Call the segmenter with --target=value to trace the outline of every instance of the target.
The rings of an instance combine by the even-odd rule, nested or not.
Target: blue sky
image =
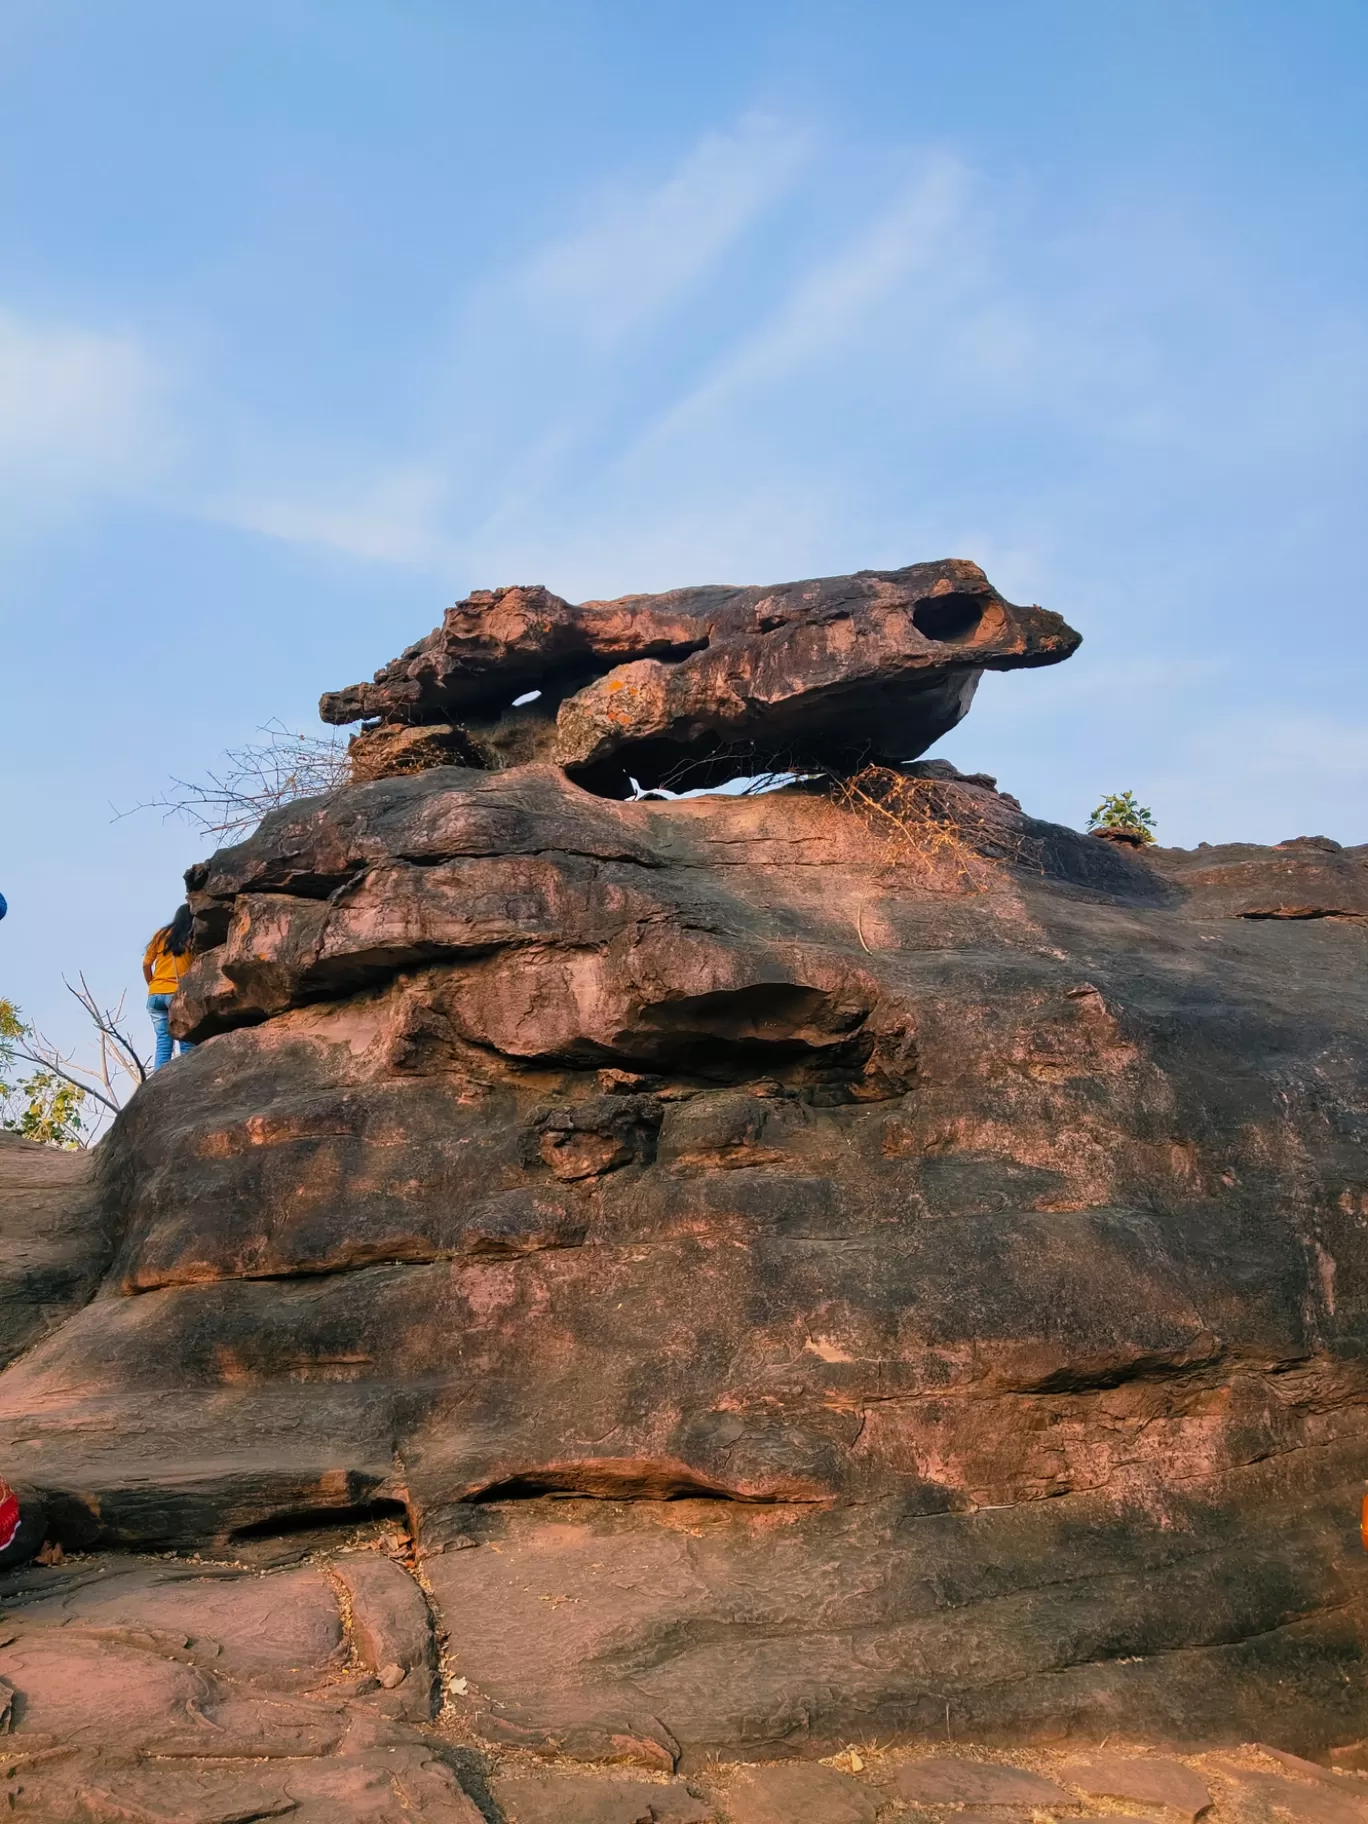
[[[0,653],[3,659],[0,987],[60,1035],[74,1035],[59,977],[82,968],[105,998],[138,991],[141,943],[177,904],[180,872],[207,844],[184,825],[110,814],[208,769],[270,718],[310,726],[319,692],[370,674],[471,587],[538,580],[573,599],[710,581],[770,581],[961,554],[979,560],[1007,596],[1062,610],[1087,641],[1061,670],[987,679],[971,717],[938,751],[999,776],[1035,812],[1080,825],[1102,791],[1134,787],[1171,843],[1316,833],[1368,840],[1364,580],[1368,8],[1359,0],[724,0],[668,8],[631,0],[195,0],[0,0]]]

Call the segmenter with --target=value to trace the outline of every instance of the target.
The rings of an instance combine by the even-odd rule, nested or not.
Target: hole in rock
[[[942,596],[925,598],[915,605],[912,617],[914,625],[929,640],[946,643],[956,643],[966,641],[978,630],[983,614],[983,602],[976,596],[949,594]]]
[[[729,795],[755,789],[757,780],[773,781],[775,790],[800,769],[797,756],[787,753],[787,739],[760,748],[750,742],[728,742],[700,730],[691,740],[648,738],[633,742],[628,749],[598,762],[566,768],[567,775],[582,789],[599,796],[624,800],[659,791],[672,799],[695,797],[725,790]]]
[[[521,694],[512,701],[511,708],[517,708],[522,707],[538,700],[542,694],[541,689],[532,689]]]
[[[407,1510],[402,1502],[391,1498],[378,1498],[373,1501],[346,1506],[299,1509],[276,1514],[233,1530],[229,1536],[232,1541],[276,1538],[317,1530],[340,1528],[397,1519],[407,1524]]]
[[[544,1466],[499,1480],[466,1496],[468,1502],[476,1504],[548,1498],[626,1499],[663,1501],[697,1499],[765,1505],[790,1498],[782,1493],[744,1494],[690,1470],[687,1466],[671,1460],[630,1459],[614,1462],[592,1461]]]

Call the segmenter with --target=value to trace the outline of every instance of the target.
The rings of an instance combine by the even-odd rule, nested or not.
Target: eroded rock
[[[498,1778],[492,1785],[504,1824],[709,1824],[719,1816],[716,1805],[701,1799],[680,1783],[653,1784],[640,1780],[610,1780],[551,1773]]]
[[[791,1824],[800,1818],[804,1824],[874,1824],[879,1807],[877,1793],[848,1775],[832,1768],[802,1764],[759,1767],[742,1771],[730,1782],[726,1797],[731,1824]]]
[[[88,1154],[45,1146],[0,1131],[0,1367],[16,1357],[36,1339],[89,1301],[108,1262],[111,1246]]]
[[[348,1667],[383,1642],[409,1654],[417,1678],[432,1655],[412,1612],[426,1609],[421,1593],[400,1567],[367,1554],[337,1561],[354,1595],[355,1619],[336,1599],[341,1576],[312,1567],[260,1576],[238,1567],[112,1557],[81,1559],[62,1569],[21,1571],[0,1579],[5,1624],[0,1652],[0,1680],[11,1695],[3,1756],[12,1810],[35,1819],[166,1820],[166,1824],[239,1824],[248,1819],[287,1816],[304,1824],[409,1824],[415,1816],[441,1824],[480,1824],[480,1815],[430,1741],[386,1714],[384,1693],[358,1694]]]
[[[748,770],[912,760],[963,718],[983,670],[1050,664],[1068,657],[1080,639],[1056,614],[1007,604],[972,562],[951,560],[894,570],[752,588],[705,587],[573,606],[540,587],[477,592],[448,611],[441,627],[377,673],[372,683],[325,695],[320,706],[325,721],[344,724],[369,717],[397,727],[457,720],[467,723],[476,765],[553,759],[597,792],[626,797],[632,783],[706,785]],[[536,705],[512,706],[528,692],[539,693]]]
[[[1176,1761],[1156,1756],[1121,1755],[1116,1753],[1095,1755],[1087,1760],[1067,1763],[1058,1771],[1061,1780],[1091,1797],[1112,1799],[1165,1807],[1193,1821],[1210,1806],[1213,1797],[1207,1784],[1189,1768]]]
[[[320,1781],[380,1778],[349,1761],[359,1728],[453,1728],[484,1748],[690,1774],[710,1760],[809,1758],[858,1740],[1095,1743],[1117,1727],[1201,1747],[1271,1734],[1304,1754],[1360,1742],[1368,1569],[1356,1539],[1368,1435],[1368,1050],[1361,850],[1132,851],[1032,819],[988,780],[927,761],[747,798],[615,801],[578,785],[532,735],[527,759],[502,769],[441,765],[288,807],[190,873],[200,950],[172,1017],[202,1043],[142,1088],[100,1149],[86,1274],[0,1377],[0,1467],[36,1488],[63,1549],[270,1551],[334,1529],[403,1516],[426,1582],[344,1555],[275,1583],[285,1636],[298,1599],[323,1631],[254,1671],[226,1619],[217,1663],[158,1649],[155,1702],[171,1741],[193,1740],[200,1711],[248,1758],[301,1757]],[[671,665],[684,679],[781,634],[832,666],[775,672],[774,703],[813,706],[819,735],[904,639],[909,678],[919,603],[980,616],[941,628],[936,691],[990,660],[988,585],[936,574],[782,599],[765,628],[750,597],[688,609],[619,604],[600,618],[524,591],[406,658],[357,712],[463,718],[471,736],[499,693],[557,668],[593,706],[614,666]],[[71,1631],[97,1682],[138,1651],[116,1634]],[[138,1626],[194,1636],[182,1593],[160,1587]],[[72,1701],[39,1675],[51,1638],[24,1645],[35,1706]],[[622,769],[673,724],[627,719]],[[446,1657],[448,1708],[436,1711],[430,1600]],[[223,1591],[206,1575],[192,1600],[214,1613]]]
[[[894,1785],[899,1796],[911,1802],[938,1805],[955,1804],[1057,1806],[1070,1804],[1069,1796],[1058,1784],[1028,1770],[1003,1764],[955,1757],[934,1757],[909,1762],[899,1770]]]

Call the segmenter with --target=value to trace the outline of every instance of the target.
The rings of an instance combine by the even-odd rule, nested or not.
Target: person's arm
[[[152,978],[152,963],[157,947],[157,941],[155,937],[149,944],[144,954],[142,967],[145,983],[150,985]]]

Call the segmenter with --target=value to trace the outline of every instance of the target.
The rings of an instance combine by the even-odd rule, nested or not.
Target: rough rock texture
[[[464,723],[478,763],[493,767],[540,758],[555,760],[596,791],[626,797],[632,783],[704,785],[749,769],[912,760],[965,715],[982,671],[1049,664],[1070,656],[1080,638],[1054,613],[1007,603],[970,561],[950,561],[758,588],[706,587],[573,606],[539,586],[478,592],[448,610],[441,627],[376,673],[374,681],[323,696],[323,719],[341,725],[371,717],[394,725]],[[374,777],[373,749],[364,749],[364,763]],[[513,706],[535,691],[536,705]]]
[[[1111,1754],[1098,1754],[1087,1760],[1069,1763],[1059,1770],[1061,1779],[1090,1796],[1163,1807],[1186,1818],[1191,1823],[1212,1804],[1211,1788],[1198,1774],[1174,1760],[1160,1756]],[[1317,1777],[1323,1770],[1302,1762]]]
[[[155,1714],[258,1701],[322,1704],[320,1679],[360,1677],[301,1757],[333,1779],[359,1702],[419,1754],[438,1695],[428,1604],[445,1644],[443,1729],[533,1777],[520,1755],[622,1764],[655,1791],[723,1761],[816,1757],[854,1741],[1226,1745],[1258,1736],[1317,1758],[1361,1752],[1368,1570],[1357,1531],[1368,1453],[1368,852],[1305,839],[1271,849],[1133,850],[1032,820],[985,779],[934,763],[748,798],[615,801],[537,760],[502,771],[440,765],[287,808],[189,874],[200,950],[173,1017],[200,1045],[142,1088],[100,1149],[82,1266],[0,1378],[0,1467],[39,1489],[64,1550],[244,1553],[284,1535],[404,1516],[424,1583],[373,1559],[298,1572],[318,1641],[252,1670],[218,1634],[207,1584],[197,1594],[222,1663],[157,1655]],[[21,1717],[70,1685],[36,1643],[12,1680]],[[40,1189],[21,1220],[59,1239],[75,1205]],[[1275,1817],[1275,1781],[1321,1790],[1271,1761],[1248,1790]],[[93,1726],[61,1711],[55,1734],[112,1752]],[[637,652],[644,622],[621,608],[620,652]],[[1346,1772],[1315,1803],[1360,1804]],[[500,664],[524,636],[496,625]]]
[[[1047,1806],[1069,1804],[1069,1796],[1058,1784],[1024,1768],[945,1756],[915,1760],[901,1770],[896,1783],[899,1796],[915,1802],[937,1805],[956,1804]]]
[[[36,1339],[89,1301],[109,1260],[111,1250],[88,1154],[53,1149],[0,1131],[0,1368],[15,1358]]]
[[[58,1569],[31,1568],[3,1579],[0,1684],[6,1707],[0,1804],[21,1817],[71,1824],[71,1820],[228,1824],[288,1815],[293,1824],[412,1824],[481,1824],[481,1815],[431,1741],[409,1725],[431,1715],[430,1692],[410,1705],[378,1682],[371,1649],[411,1590],[422,1617],[420,1640],[403,1627],[404,1644],[425,1676],[433,1653],[431,1626],[421,1594],[401,1567],[367,1554],[340,1557],[328,1572],[309,1566],[264,1577],[243,1569],[113,1557],[83,1558]]]
[[[795,1765],[746,1769],[733,1780],[727,1794],[729,1815],[735,1824],[785,1824],[801,1819],[806,1824],[875,1824],[880,1794],[841,1771],[819,1766]]]
[[[698,1797],[683,1783],[654,1784],[632,1779],[597,1780],[557,1773],[525,1773],[495,1780],[492,1791],[505,1824],[711,1824],[719,1815],[716,1805]]]
[[[1123,851],[1026,818],[985,786],[939,781],[983,852],[967,886],[823,792],[618,805],[535,766],[505,775],[441,768],[288,810],[195,875],[201,927],[223,940],[195,963],[178,1017],[205,1045],[153,1079],[101,1150],[104,1207],[119,1244],[100,1296],[0,1376],[5,1461],[61,1506],[66,1541],[165,1547],[402,1502],[416,1525],[467,1694],[457,1707],[486,1739],[667,1767],[718,1751],[801,1751],[863,1731],[957,1730],[1004,1740],[1132,1727],[1199,1743],[1263,1733],[1301,1750],[1360,1739],[1364,1565],[1355,1530],[1365,1463],[1365,924],[1344,913],[1364,852],[1241,851],[1235,860]],[[1316,901],[1327,917],[1267,918],[1270,905]]]

